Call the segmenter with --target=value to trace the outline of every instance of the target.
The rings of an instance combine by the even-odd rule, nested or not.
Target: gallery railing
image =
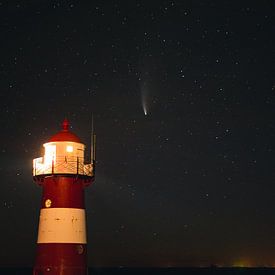
[[[84,158],[79,157],[75,156],[60,156],[55,158],[54,158],[50,161],[45,162],[44,158],[43,157],[37,158],[33,160],[33,176],[43,175],[48,174],[74,174],[88,176],[93,176],[93,166],[91,163],[87,164],[84,164]]]

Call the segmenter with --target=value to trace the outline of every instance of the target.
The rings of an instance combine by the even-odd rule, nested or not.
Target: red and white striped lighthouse
[[[49,142],[43,144],[45,151],[44,156],[33,160],[33,178],[43,189],[39,223],[36,258],[33,273],[35,275],[45,274],[64,275],[87,275],[87,249],[86,226],[84,195],[84,188],[94,181],[94,153],[91,153],[91,163],[87,164],[84,163],[84,154],[85,146],[76,135],[69,131],[69,122],[65,119],[62,126],[62,130],[50,138]],[[94,143],[91,150],[94,152]]]

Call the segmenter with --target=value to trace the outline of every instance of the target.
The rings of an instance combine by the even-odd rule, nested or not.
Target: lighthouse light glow
[[[67,145],[66,150],[68,152],[73,152],[73,146],[69,145]]]
[[[45,144],[44,147],[45,147],[44,164],[47,165],[51,165],[52,161],[56,162],[56,145],[49,144]]]

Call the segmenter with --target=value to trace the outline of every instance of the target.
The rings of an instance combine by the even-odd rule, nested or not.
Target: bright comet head
[[[145,116],[147,116],[147,111],[145,102],[144,101],[142,105]]]

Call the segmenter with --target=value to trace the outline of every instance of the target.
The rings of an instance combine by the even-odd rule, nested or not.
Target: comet
[[[142,87],[141,88],[141,103],[144,114],[146,117],[148,114],[148,109],[149,105],[148,100],[148,90],[146,84],[147,83],[143,83]]]
[[[147,111],[147,105],[145,100],[142,100],[142,105],[143,111],[145,116],[147,116],[148,112]]]

